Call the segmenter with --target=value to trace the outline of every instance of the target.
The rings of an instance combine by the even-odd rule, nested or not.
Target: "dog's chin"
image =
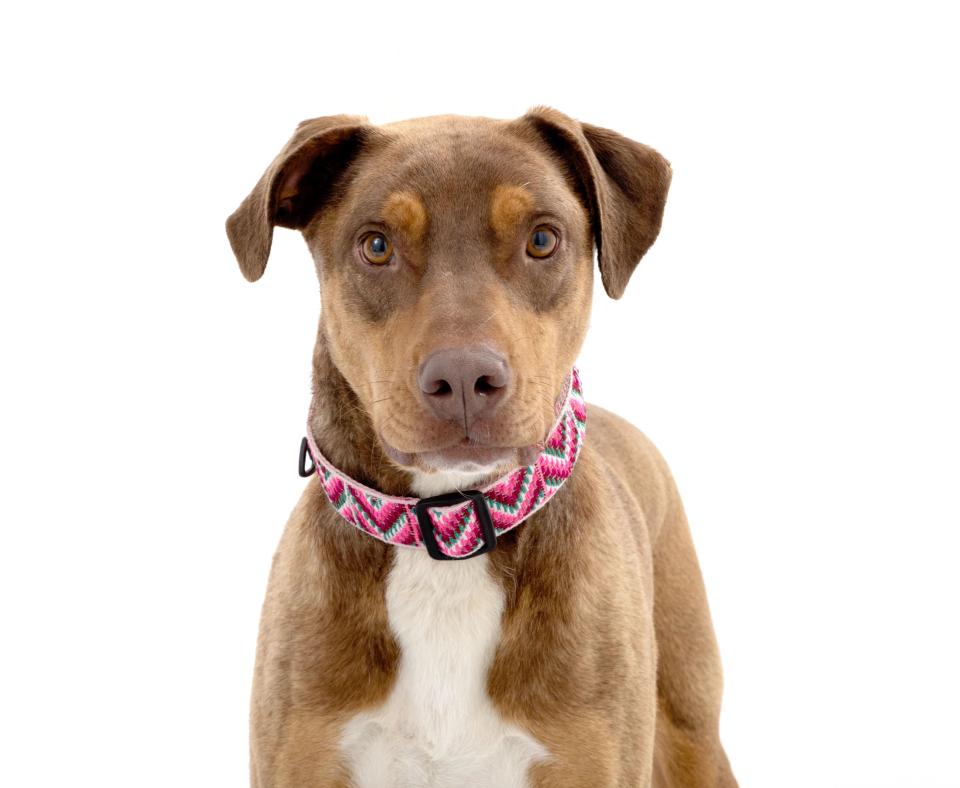
[[[457,444],[438,449],[416,452],[404,452],[393,447],[381,437],[381,442],[388,457],[396,464],[406,469],[423,473],[453,473],[480,476],[486,476],[508,471],[515,467],[527,465],[534,462],[540,450],[537,446],[511,447],[484,446],[466,439]]]

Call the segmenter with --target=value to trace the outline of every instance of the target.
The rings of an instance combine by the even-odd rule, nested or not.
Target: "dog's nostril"
[[[440,379],[433,382],[430,390],[426,392],[432,396],[444,396],[452,393],[452,388],[449,382],[443,379]]]
[[[484,375],[477,379],[474,386],[474,391],[479,395],[491,395],[497,393],[502,387],[495,384],[489,376]]]

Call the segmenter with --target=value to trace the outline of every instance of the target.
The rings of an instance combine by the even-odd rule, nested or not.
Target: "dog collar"
[[[300,475],[307,478],[316,472],[320,477],[324,492],[338,514],[347,522],[383,542],[404,547],[424,547],[435,560],[457,560],[478,556],[493,549],[499,536],[517,526],[546,504],[570,475],[581,449],[586,427],[586,411],[578,372],[575,366],[564,379],[564,387],[556,408],[557,418],[535,461],[529,465],[516,468],[480,490],[457,491],[426,498],[388,496],[362,484],[337,469],[318,449],[308,423],[300,451]],[[312,460],[313,468],[305,468],[308,452]]]

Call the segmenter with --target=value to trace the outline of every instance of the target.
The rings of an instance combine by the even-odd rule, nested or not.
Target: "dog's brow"
[[[500,238],[509,238],[515,230],[519,222],[534,210],[534,196],[525,188],[528,182],[521,185],[505,184],[498,185],[494,190],[491,198],[490,221],[491,226]]]
[[[421,199],[411,191],[399,191],[391,194],[385,201],[381,210],[381,214],[384,222],[402,232],[415,242],[422,240],[426,232],[428,221],[427,211]]]

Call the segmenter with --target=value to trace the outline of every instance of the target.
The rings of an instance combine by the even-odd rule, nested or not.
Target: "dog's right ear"
[[[232,248],[244,276],[251,282],[260,279],[265,269],[271,248],[274,225],[301,230],[321,206],[344,171],[366,143],[382,133],[363,116],[349,115],[333,115],[301,122],[293,135],[234,213],[226,220],[226,230]]]

